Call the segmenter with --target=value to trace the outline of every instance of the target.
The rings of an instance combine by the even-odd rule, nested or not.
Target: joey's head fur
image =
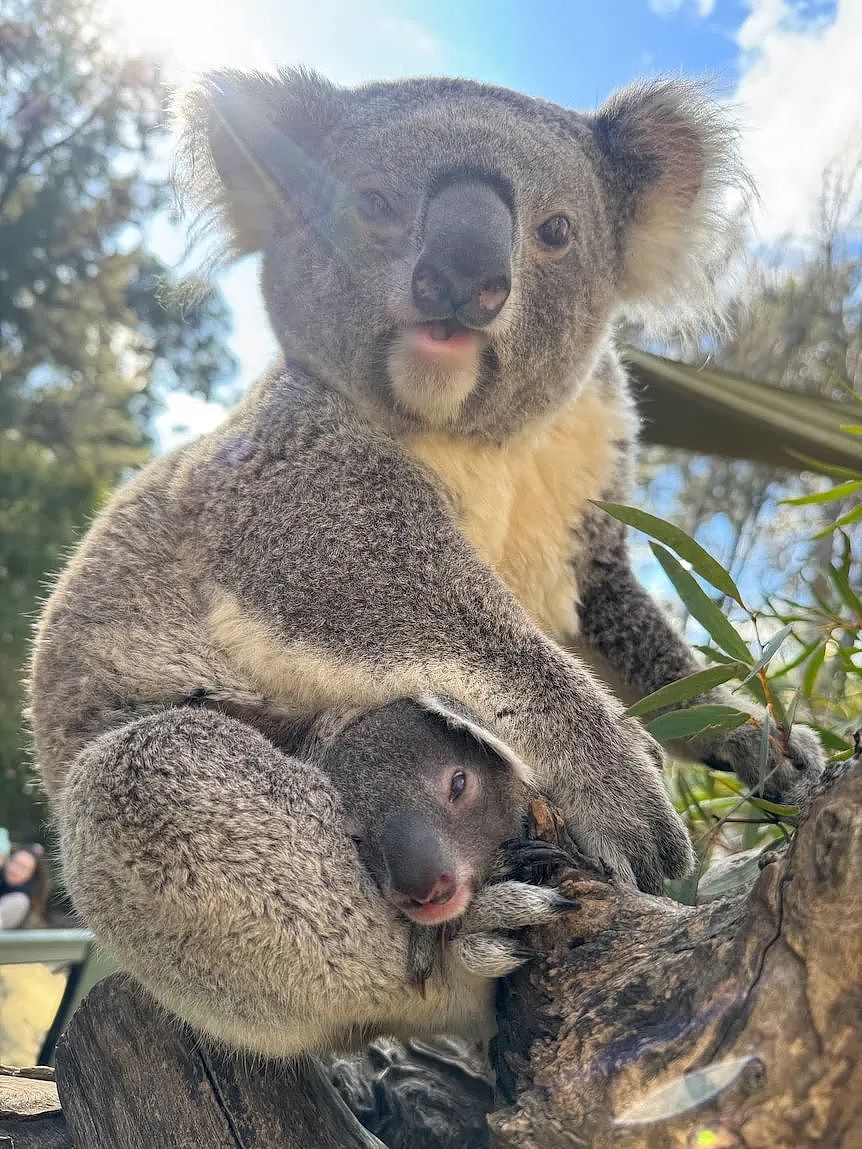
[[[336,721],[334,729],[319,731],[312,757],[341,794],[347,824],[364,863],[386,897],[412,920],[430,926],[463,914],[473,893],[486,879],[499,846],[524,834],[527,797],[526,768],[504,744],[465,713],[430,699],[420,704],[405,699]]]
[[[220,218],[235,252],[261,251],[263,292],[271,323],[286,356],[347,393],[392,428],[434,427],[499,439],[559,406],[588,376],[611,320],[621,306],[668,321],[712,312],[713,251],[726,234],[725,192],[746,183],[735,158],[736,136],[721,110],[695,84],[660,80],[622,90],[594,114],[583,114],[495,87],[459,80],[422,78],[341,89],[312,73],[296,69],[272,76],[214,73],[179,103],[184,129],[179,181]]]

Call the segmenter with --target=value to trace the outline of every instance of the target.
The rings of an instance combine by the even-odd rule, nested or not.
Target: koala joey
[[[727,190],[742,185],[734,132],[721,109],[693,84],[662,80],[630,87],[589,115],[468,80],[422,79],[343,89],[300,69],[271,76],[215,73],[180,100],[180,183],[223,230],[232,253],[260,251],[262,296],[283,356],[218,429],[150,465],[103,510],[59,581],[39,624],[32,669],[31,714],[39,767],[59,827],[67,883],[81,914],[128,968],[179,1015],[230,1043],[275,1054],[348,1044],[373,1032],[477,1031],[489,1026],[490,981],[455,956],[420,996],[406,974],[411,928],[359,863],[336,787],[308,756],[267,736],[273,725],[323,727],[331,714],[433,695],[454,699],[509,745],[565,814],[577,845],[624,881],[651,891],[692,866],[692,848],[660,781],[661,750],[594,673],[596,669],[622,694],[642,695],[696,669],[694,658],[631,573],[623,528],[594,507],[593,500],[628,496],[637,430],[635,407],[611,334],[620,307],[659,319],[708,315]],[[797,801],[818,780],[824,761],[815,736],[801,728],[767,766],[769,792]],[[754,726],[705,737],[689,750],[757,786],[759,735]],[[523,911],[516,894],[492,887],[513,921]],[[489,904],[478,892],[465,919]]]
[[[546,919],[573,904],[551,890],[519,886],[515,881],[491,885],[482,896],[487,904],[461,934],[452,927],[467,914],[473,897],[491,879],[522,872],[525,862],[549,860],[555,852],[548,844],[526,840],[527,802],[532,792],[529,769],[511,750],[465,710],[440,700],[426,699],[421,703],[401,699],[369,711],[332,715],[302,745],[302,754],[328,777],[341,797],[346,828],[364,865],[385,898],[413,923],[409,956],[410,976],[422,986],[433,968],[444,924],[448,941],[466,964],[500,973],[519,965],[517,941],[507,937],[475,936],[475,921],[491,917],[501,929]],[[502,903],[520,900],[520,922]]]

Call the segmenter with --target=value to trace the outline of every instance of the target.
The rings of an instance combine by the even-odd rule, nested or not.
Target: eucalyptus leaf
[[[752,849],[727,856],[714,863],[703,874],[698,885],[697,900],[699,905],[741,890],[750,888],[759,876],[761,868],[760,862],[763,852],[762,845]],[[736,799],[727,799],[728,802],[736,802]]]
[[[758,758],[758,791],[762,793],[766,782],[768,770],[770,744],[771,722],[770,712],[766,710],[763,716]]]
[[[639,716],[650,713],[669,705],[695,697],[744,673],[746,666],[738,661],[720,666],[708,668],[689,675],[665,686],[638,701],[626,710],[626,716]]]
[[[680,528],[664,520],[632,507],[604,501],[595,501],[597,505],[620,521],[637,529],[668,546],[689,563],[695,571],[717,588],[740,604],[744,605],[739,591],[731,575],[698,543]]]
[[[826,652],[826,642],[824,639],[814,652],[808,662],[803,677],[802,688],[806,696],[812,696],[818,675],[824,663]]]
[[[837,485],[825,491],[813,493],[808,495],[780,500],[781,505],[799,506],[826,503],[851,496],[862,489],[862,479],[855,479]]]
[[[738,660],[750,666],[754,660],[747,645],[720,609],[708,596],[692,576],[669,551],[651,541],[650,547],[665,572],[694,618],[703,625],[717,645]]]
[[[852,509],[828,527],[812,536],[815,540],[826,536],[836,530],[856,522],[862,520],[862,503]]]
[[[760,657],[751,668],[750,672],[740,685],[745,685],[762,669],[766,667],[793,630],[793,623],[788,623],[773,636],[762,649]]]
[[[733,707],[721,705],[702,705],[677,710],[659,716],[647,725],[648,731],[660,741],[690,738],[705,731],[724,731],[731,730],[748,722],[750,715]]]

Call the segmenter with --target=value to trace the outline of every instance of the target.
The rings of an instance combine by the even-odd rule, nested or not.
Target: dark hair
[[[12,847],[6,860],[16,854],[21,853],[29,854],[34,860],[35,865],[29,897],[30,901],[30,908],[28,916],[33,915],[43,919],[50,890],[50,874],[45,858],[45,849],[41,844],[35,843],[17,845]]]

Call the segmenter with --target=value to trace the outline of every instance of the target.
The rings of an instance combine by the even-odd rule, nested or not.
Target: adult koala
[[[642,694],[694,669],[692,657],[631,574],[622,530],[588,501],[627,496],[638,420],[608,330],[620,304],[676,315],[680,301],[710,309],[709,258],[721,232],[723,192],[738,178],[733,133],[717,107],[691,85],[661,81],[624,90],[592,116],[464,80],[415,80],[342,90],[303,70],[273,77],[215,74],[183,102],[185,169],[194,191],[224,222],[236,251],[262,251],[262,293],[285,358],[211,435],[150,465],[99,517],[50,599],[39,630],[33,670],[32,714],[39,764],[60,828],[68,884],[83,917],[164,1004],[226,1042],[276,1055],[345,1045],[378,1033],[487,1030],[494,977],[519,959],[508,938],[487,931],[526,923],[538,902],[477,897],[463,929],[485,939],[471,965],[456,958],[419,994],[407,975],[408,929],[360,865],[337,794],[314,764],[289,751],[326,712],[409,696],[451,714],[439,695],[454,698],[533,769],[537,782],[565,808],[579,844],[625,880],[652,891],[691,866],[692,849],[661,785],[659,748],[570,650],[580,642],[632,693]],[[794,799],[821,773],[822,758],[814,736],[798,730],[790,759],[771,763],[773,789]],[[703,742],[697,752],[756,783],[758,731],[747,728]]]

